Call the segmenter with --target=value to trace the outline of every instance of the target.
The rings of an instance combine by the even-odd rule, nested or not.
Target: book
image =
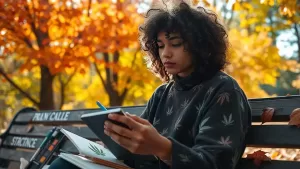
[[[113,121],[108,118],[108,114],[113,113],[121,114],[127,116],[121,108],[115,108],[113,109],[96,112],[84,114],[81,117],[82,120],[92,131],[105,145],[116,158],[120,160],[136,160],[157,161],[158,159],[153,155],[141,155],[132,153],[118,144],[108,136],[104,133],[104,122],[107,120],[118,125],[120,125],[126,128],[129,128],[126,125],[115,121]]]
[[[125,164],[120,160],[117,159],[108,149],[103,146],[99,144],[82,137],[75,134],[62,128],[60,131],[70,140],[77,149],[79,152],[79,154],[64,153],[60,153],[59,156],[60,157],[67,161],[83,169],[109,169],[113,168],[120,169],[131,169],[130,167]]]

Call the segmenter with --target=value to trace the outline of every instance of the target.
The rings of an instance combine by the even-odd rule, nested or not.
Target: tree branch
[[[274,45],[276,45],[276,34],[274,30],[274,24],[273,17],[272,19],[273,13],[272,8],[270,8],[268,12],[268,17],[270,21],[270,25],[271,31],[270,29],[272,41],[273,46]]]
[[[125,88],[122,93],[121,96],[122,101],[125,97],[129,89],[127,86],[131,81],[132,80],[131,76],[129,76],[126,82]],[[138,52],[138,50],[137,50],[134,55],[134,57],[131,63],[131,68],[133,68],[135,63]]]
[[[111,78],[111,72],[110,67],[109,69],[106,65],[105,67],[106,75],[106,85],[110,85],[108,84],[112,83]],[[109,62],[109,54],[107,53],[102,54],[104,55],[105,64],[108,64]]]
[[[39,107],[39,102],[34,99],[33,97],[28,94],[30,93],[27,93],[22,89],[13,81],[8,76],[1,67],[0,69],[0,73],[8,82],[22,94],[32,102],[38,107]]]
[[[65,99],[65,95],[64,90],[65,90],[65,86],[62,79],[61,74],[59,74],[58,79],[59,77],[60,89],[60,98],[59,109],[62,109],[62,107],[64,103]]]
[[[90,17],[91,1],[93,0],[89,0],[88,3],[88,10],[87,8],[88,12],[87,10],[87,16]]]
[[[293,24],[295,32],[297,39],[298,53],[298,63],[300,63],[300,34],[297,23],[294,23],[294,26]]]
[[[96,72],[100,78],[101,81],[105,89],[108,90],[105,82],[103,77],[102,76],[100,71],[96,63],[94,62],[93,64],[95,68]]]
[[[75,69],[75,70],[68,78],[66,82],[63,82],[62,78],[62,74],[59,74],[58,79],[59,77],[60,87],[61,85],[60,91],[61,101],[60,99],[59,109],[62,109],[63,104],[64,106],[65,100],[65,89],[66,87],[72,79],[76,73],[77,69]]]
[[[115,51],[113,57],[113,63],[116,64],[119,60],[119,58],[120,56],[118,51]],[[117,83],[118,81],[118,74],[113,71],[112,70],[113,76],[113,82]]]
[[[24,42],[25,42],[26,45],[30,48],[32,48],[32,45],[30,41],[26,35],[22,32],[20,31],[16,31],[15,27],[12,26],[11,23],[5,20],[3,20],[3,24],[4,22],[7,26],[8,27],[4,27],[14,33],[14,37],[18,37],[16,38]],[[21,33],[21,35],[18,34]]]
[[[230,17],[226,23],[228,29],[229,29],[231,24],[233,20],[233,15],[234,11],[231,9],[230,13]]]
[[[28,17],[29,17],[31,21],[29,22],[31,27],[31,29],[33,33],[34,34],[39,48],[42,48],[43,46],[42,40],[48,38],[48,32],[46,33],[41,32],[39,29],[38,30],[35,24],[35,19],[36,21],[35,16],[36,18],[35,13],[35,8],[33,5],[33,9],[34,11],[32,15],[29,10],[28,4],[24,7],[25,9],[28,13]],[[34,3],[33,4],[34,6]]]

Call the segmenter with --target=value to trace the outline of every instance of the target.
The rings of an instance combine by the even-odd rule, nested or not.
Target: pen
[[[30,160],[30,162],[33,160],[40,151],[43,146],[44,148],[44,146],[49,139],[49,137],[50,139],[52,135],[56,128],[55,126],[54,128],[51,129],[53,130],[49,130],[45,138],[42,143],[41,143],[39,147]]]
[[[97,102],[96,102],[99,108],[104,111],[107,110],[98,100]],[[122,113],[126,116],[127,116],[126,113]]]
[[[107,110],[99,101],[96,102],[98,106],[101,110]]]

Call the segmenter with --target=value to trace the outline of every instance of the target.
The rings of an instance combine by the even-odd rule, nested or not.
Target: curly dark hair
[[[191,53],[195,66],[200,75],[207,75],[224,69],[227,62],[226,58],[228,49],[228,42],[227,38],[228,36],[224,26],[220,24],[216,14],[202,7],[193,8],[186,3],[182,2],[177,6],[173,7],[171,10],[161,8],[148,10],[145,17],[145,22],[139,27],[140,33],[140,40],[142,48],[147,54],[147,61],[150,66],[150,70],[160,77],[164,81],[169,81],[173,79],[172,75],[168,74],[165,69],[159,56],[157,41],[158,32],[164,31],[169,33],[171,32],[175,32],[180,34],[184,42],[184,46],[185,50]]]

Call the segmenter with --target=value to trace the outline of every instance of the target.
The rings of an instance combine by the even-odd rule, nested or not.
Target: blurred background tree
[[[95,102],[97,100],[108,106],[145,104],[155,89],[162,82],[147,70],[138,41],[138,26],[143,20],[143,14],[155,1],[139,0],[25,0],[0,0],[0,128],[4,128],[15,113],[24,106],[33,106],[42,110],[57,109],[97,108]],[[299,64],[300,60],[300,35],[299,31],[300,15],[300,2],[296,0],[245,0],[241,1],[231,0],[193,0],[193,3],[214,10],[218,15],[228,30],[230,44],[229,57],[230,65],[224,70],[239,82],[249,98],[299,94],[300,88]]]

